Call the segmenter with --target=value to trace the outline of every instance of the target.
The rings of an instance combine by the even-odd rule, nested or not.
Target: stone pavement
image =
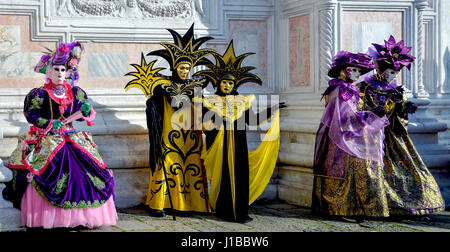
[[[376,219],[365,220],[361,223],[352,222],[351,220],[329,219],[312,215],[309,208],[295,206],[281,202],[259,202],[250,207],[250,215],[253,219],[253,221],[243,224],[227,222],[217,218],[213,214],[185,213],[184,214],[178,213],[176,222],[170,215],[160,218],[150,216],[143,206],[139,206],[134,208],[122,209],[118,209],[119,220],[116,225],[108,227],[104,227],[93,229],[78,228],[72,229],[58,229],[58,231],[83,232],[450,232],[450,211],[419,217],[412,217]],[[21,231],[35,231],[39,232],[45,230],[39,229],[24,229]]]

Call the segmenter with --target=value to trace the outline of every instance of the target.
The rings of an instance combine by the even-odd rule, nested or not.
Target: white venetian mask
[[[47,76],[51,79],[54,84],[62,84],[64,81],[66,77],[66,67],[63,65],[49,65],[48,68],[47,72]]]
[[[395,78],[396,80],[396,78],[399,73],[400,72],[393,69],[386,69],[383,73],[383,75],[385,79],[388,83],[391,83]]]
[[[359,67],[347,67],[345,72],[346,72],[348,78],[350,78],[353,82],[357,81],[360,77],[361,76],[361,72]]]

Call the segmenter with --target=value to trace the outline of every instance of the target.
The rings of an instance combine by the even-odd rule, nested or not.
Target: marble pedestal
[[[446,146],[439,143],[438,133],[447,131],[447,123],[439,121],[435,118],[429,116],[428,113],[430,103],[430,99],[408,99],[418,105],[418,109],[415,114],[410,115],[410,118],[408,126],[408,132],[416,147],[429,168],[437,169],[450,167],[450,149]]]
[[[439,186],[447,206],[450,205],[450,149],[448,145],[445,145],[439,142],[439,133],[445,133],[447,130],[447,123],[436,119],[436,117],[431,117],[434,113],[429,109],[431,108],[429,99],[414,99],[407,99],[418,105],[418,109],[416,113],[410,116],[408,131],[411,138],[416,148],[419,152],[423,160],[436,180]]]
[[[24,228],[21,228],[21,222],[20,211],[14,208],[12,203],[3,199],[1,193],[5,187],[3,183],[11,180],[13,176],[11,171],[3,165],[3,162],[0,158],[0,232],[11,231],[20,231]]]

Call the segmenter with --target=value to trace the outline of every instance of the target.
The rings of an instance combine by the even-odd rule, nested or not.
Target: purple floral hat
[[[369,48],[368,51],[369,55],[373,58],[375,63],[379,69],[383,71],[389,68],[395,69],[396,71],[400,71],[404,67],[410,68],[415,59],[415,57],[407,53],[411,52],[411,47],[405,46],[403,39],[402,41],[396,42],[395,38],[391,35],[388,41],[384,41],[385,45],[383,45],[372,43],[373,47]]]
[[[368,55],[363,53],[359,53],[355,54],[347,51],[340,51],[333,57],[332,62],[328,75],[333,78],[338,78],[340,74],[341,70],[347,67],[357,67],[361,68],[361,75],[362,75],[374,69],[375,67],[372,62],[372,58]]]
[[[54,65],[66,65],[72,59],[76,59],[76,64],[72,62],[71,66],[66,66],[71,69],[77,66],[79,62],[81,57],[81,53],[83,50],[83,48],[79,42],[75,41],[70,43],[60,43],[57,48],[53,51],[47,47],[47,52],[41,57],[38,63],[34,68],[34,71],[40,73],[46,73],[46,69],[49,64]]]

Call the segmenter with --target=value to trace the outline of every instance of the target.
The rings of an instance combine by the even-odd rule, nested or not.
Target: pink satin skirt
[[[92,228],[111,225],[115,225],[118,219],[118,217],[112,195],[106,203],[99,207],[95,208],[73,209],[65,209],[53,206],[39,195],[34,188],[31,183],[29,183],[21,202],[21,212],[22,224],[27,227],[39,227],[47,229],[54,228],[71,228],[81,226]]]

